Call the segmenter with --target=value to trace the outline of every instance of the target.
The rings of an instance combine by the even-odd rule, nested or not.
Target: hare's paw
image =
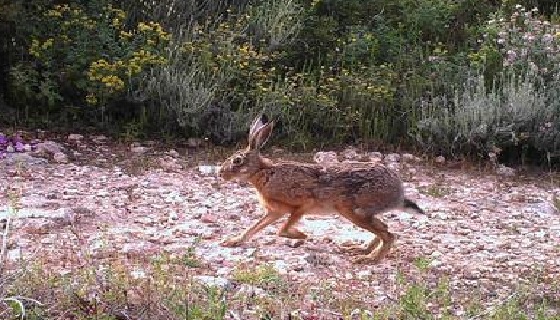
[[[367,255],[361,255],[352,260],[353,263],[356,264],[375,264],[379,263],[382,259],[381,256],[377,255],[365,254]]]
[[[376,264],[381,262],[387,256],[388,250],[386,249],[384,250],[381,248],[378,249],[373,251],[368,252],[365,254],[359,255],[355,258],[353,259],[353,263],[358,264]]]
[[[340,249],[344,252],[353,255],[364,255],[369,253],[368,248],[364,247],[363,245],[350,243],[344,243],[339,246]]]
[[[300,239],[302,240],[307,238],[307,235],[304,233],[296,229],[292,229],[285,231],[278,234],[281,238],[282,237],[293,239]]]
[[[226,247],[237,247],[244,243],[245,242],[243,238],[244,237],[238,236],[237,237],[233,237],[226,240],[221,243],[221,246]]]

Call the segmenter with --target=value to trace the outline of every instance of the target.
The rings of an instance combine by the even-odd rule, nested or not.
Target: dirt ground
[[[484,297],[483,302],[490,305],[509,295],[521,284],[532,284],[541,292],[560,301],[558,282],[560,278],[560,214],[556,208],[560,197],[560,175],[541,173],[508,175],[492,170],[453,168],[411,156],[369,154],[398,169],[405,181],[407,195],[426,211],[426,215],[397,212],[385,213],[382,218],[398,237],[395,247],[384,261],[377,265],[353,265],[348,255],[340,251],[337,244],[349,241],[368,241],[372,236],[336,216],[305,217],[299,228],[310,236],[304,243],[274,236],[281,222],[266,229],[240,248],[224,248],[218,244],[228,237],[242,231],[258,219],[263,213],[250,186],[220,180],[215,173],[218,157],[201,149],[184,149],[177,151],[144,144],[128,145],[113,144],[97,136],[57,142],[68,159],[49,159],[48,163],[34,161],[35,157],[20,154],[18,162],[11,156],[0,161],[0,212],[5,212],[9,203],[17,203],[19,210],[12,227],[8,256],[10,262],[41,257],[60,272],[81,261],[76,252],[87,253],[98,260],[114,256],[130,258],[154,255],[165,251],[180,254],[192,249],[205,266],[196,272],[219,279],[227,279],[240,262],[259,264],[268,263],[294,282],[305,282],[308,287],[332,284],[334,293],[360,292],[359,298],[373,305],[393,302],[401,289],[397,274],[406,274],[411,280],[421,276],[418,265],[424,262],[429,278],[436,280],[445,276],[449,279],[457,315],[463,313],[461,301],[472,299],[474,291]],[[289,158],[293,156],[275,149],[271,158]]]

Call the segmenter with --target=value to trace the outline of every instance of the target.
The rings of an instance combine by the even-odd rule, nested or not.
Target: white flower
[[[510,50],[507,51],[507,59],[510,61],[514,61],[517,56],[516,52],[515,51],[510,49]]]
[[[538,70],[538,66],[533,62],[531,62],[533,61],[529,62],[529,66],[532,71],[536,71]]]

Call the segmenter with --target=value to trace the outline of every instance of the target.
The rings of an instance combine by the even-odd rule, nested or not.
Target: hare
[[[278,236],[295,239],[304,239],[308,236],[294,226],[305,214],[338,213],[358,226],[373,233],[376,237],[364,247],[357,245],[344,246],[345,251],[358,255],[354,263],[377,263],[387,255],[395,240],[395,236],[389,232],[387,225],[375,216],[392,209],[411,209],[420,213],[424,213],[415,202],[405,198],[402,181],[395,171],[384,166],[361,163],[328,165],[294,162],[275,162],[260,155],[260,150],[269,138],[274,125],[274,121],[268,122],[266,115],[259,115],[252,123],[249,133],[248,146],[244,149],[238,151],[224,161],[217,174],[227,181],[234,179],[252,184],[256,190],[266,214],[257,222],[243,233],[220,243],[227,248],[241,245],[262,229],[278,220],[285,215],[289,215],[287,220],[279,229]]]

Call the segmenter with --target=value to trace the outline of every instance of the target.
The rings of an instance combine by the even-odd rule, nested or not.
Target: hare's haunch
[[[288,218],[278,232],[278,236],[295,239],[304,239],[308,236],[294,227],[304,214],[317,213],[338,213],[356,225],[375,234],[375,238],[365,247],[355,246],[346,246],[347,251],[361,255],[354,261],[376,263],[385,257],[394,242],[394,235],[388,231],[387,225],[377,218],[378,214],[396,209],[409,209],[423,213],[417,204],[405,197],[402,181],[395,171],[384,166],[365,163],[357,163],[333,165],[324,165],[294,162],[275,162],[260,155],[260,150],[270,136],[274,122],[268,122],[264,116],[257,116],[250,128],[248,146],[236,152],[223,163],[218,174],[226,180],[235,179],[251,183],[255,187],[266,215],[240,235],[224,241],[222,246],[237,246],[245,242],[262,229],[288,214]]]

